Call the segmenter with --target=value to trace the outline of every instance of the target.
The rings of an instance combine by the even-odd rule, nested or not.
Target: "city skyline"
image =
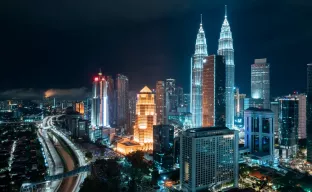
[[[5,71],[16,68],[15,74],[25,80],[18,83],[10,76],[1,72],[1,82],[7,82],[0,85],[0,90],[4,90],[29,87],[45,89],[52,87],[59,88],[88,87],[92,75],[97,68],[101,67],[106,75],[122,73],[129,77],[131,90],[137,90],[144,85],[153,86],[155,81],[174,77],[184,89],[189,93],[189,82],[185,77],[189,72],[189,58],[193,51],[193,44],[199,20],[199,15],[203,13],[203,23],[207,38],[209,53],[215,54],[217,49],[217,35],[223,15],[223,7],[226,1],[211,5],[209,2],[201,8],[194,8],[174,15],[170,14],[163,17],[158,16],[152,20],[137,20],[132,18],[129,24],[121,26],[122,18],[115,23],[110,21],[108,33],[101,33],[103,30],[100,23],[95,24],[100,28],[94,28],[94,36],[87,30],[74,28],[78,25],[73,23],[70,29],[77,29],[77,35],[72,37],[68,36],[71,30],[66,29],[54,34],[48,32],[41,27],[36,25],[24,28],[23,23],[28,22],[33,23],[37,19],[30,20],[26,17],[20,20],[13,20],[7,29],[12,33],[5,34],[9,37],[2,44],[7,47],[1,62],[8,64]],[[306,9],[298,3],[288,4],[271,5],[267,7],[265,3],[255,3],[255,5],[229,3],[228,8],[229,20],[233,34],[235,54],[236,72],[235,86],[239,87],[242,93],[249,93],[250,86],[248,82],[250,65],[255,58],[267,57],[271,64],[272,72],[272,96],[284,95],[295,90],[304,92],[306,82],[304,78],[305,64],[312,62],[308,55],[308,46],[312,38],[307,32],[312,30],[300,22],[307,19],[302,13]],[[118,47],[122,41],[126,46],[119,52],[125,57],[118,63],[118,68],[107,53],[104,44],[112,45],[112,56],[117,52],[113,51]],[[123,32],[122,38],[113,45],[106,39],[108,34],[113,35],[119,35]],[[145,75],[149,71],[155,71],[154,76],[145,82],[139,80],[139,74]],[[85,47],[84,37],[90,40],[90,44],[100,39],[94,46],[87,44],[93,53],[75,47]],[[54,77],[53,73],[43,73],[45,67],[53,65],[58,73],[58,78]],[[298,65],[298,75],[295,74],[294,80],[289,80],[288,76],[293,75],[291,67],[294,62]],[[141,46],[145,46],[149,37],[155,37],[150,40],[155,44],[142,52]],[[28,40],[18,41],[11,39],[17,35],[17,39],[31,37],[34,46],[29,47]],[[290,18],[299,22],[291,23],[296,26],[285,30],[279,30],[285,28]],[[66,51],[62,48],[52,51],[51,49],[62,45],[60,40],[64,41]],[[49,30],[51,27],[44,16],[41,20]],[[293,56],[300,52],[294,47],[301,47],[300,58]],[[130,26],[134,21],[138,24],[138,30]],[[282,65],[284,73],[275,76]],[[177,37],[173,37],[173,29],[178,31]],[[52,45],[46,49],[54,55],[44,51],[47,45]],[[244,14],[249,14],[249,18],[243,18]],[[140,46],[133,44],[136,42],[142,42]],[[12,57],[13,53],[23,57]],[[262,26],[254,30],[256,24]],[[26,29],[22,34],[18,29]],[[43,32],[38,36],[33,36],[38,32]],[[245,24],[244,31],[239,29]],[[128,40],[129,36],[133,36],[133,40]],[[56,39],[55,43],[47,39]],[[141,58],[137,57],[139,49]],[[23,58],[23,62],[19,62],[19,58]],[[135,46],[131,51],[129,46]],[[64,54],[70,49],[70,54]],[[174,70],[178,65],[180,70]],[[32,78],[26,78],[28,73]],[[34,74],[40,74],[36,79]],[[306,40],[301,42],[298,38]],[[168,45],[170,41],[179,43],[172,43]],[[57,70],[62,65],[62,70]],[[260,11],[266,8],[266,12]],[[65,28],[58,25],[57,28]],[[17,47],[14,51],[12,46]],[[42,45],[41,40],[46,43]],[[180,44],[184,46],[175,47]],[[119,27],[120,31],[115,32]],[[56,20],[56,24],[61,21]],[[278,35],[274,33],[278,30]],[[68,78],[69,74],[73,78]],[[86,75],[81,74],[85,71]],[[67,83],[62,82],[66,79]],[[64,40],[65,36],[69,38]],[[283,80],[287,82],[282,84]]]

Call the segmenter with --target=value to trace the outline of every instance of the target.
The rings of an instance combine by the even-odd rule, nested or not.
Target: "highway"
[[[39,138],[40,142],[42,142],[42,146],[43,146],[46,157],[48,163],[49,171],[49,175],[53,175],[60,174],[64,172],[64,168],[60,157],[57,152],[48,136],[46,130],[43,130],[39,129],[38,133],[40,137]],[[59,181],[55,181],[46,183],[46,190],[47,192],[58,191],[59,188],[61,184],[62,180],[57,180]]]
[[[61,137],[67,144],[69,146],[76,156],[78,160],[79,166],[82,166],[86,165],[85,159],[83,152],[71,141],[61,132],[56,129],[55,125],[55,121],[59,121],[59,119],[61,116],[62,115],[58,115],[56,116],[50,116],[43,119],[43,121],[42,125],[43,129],[49,129],[54,133]],[[80,186],[83,182],[86,177],[87,177],[87,173],[79,173],[77,177],[74,183],[76,183],[75,184],[72,190],[74,192],[78,192],[80,188]],[[71,160],[67,159],[66,162]],[[71,163],[69,162],[68,162],[69,164]]]
[[[57,140],[54,144],[57,150],[64,160],[67,171],[70,171],[75,169],[75,166],[74,161],[70,155]],[[65,178],[62,183],[58,191],[62,192],[73,191],[74,188],[77,181],[77,177],[68,177],[70,178]]]

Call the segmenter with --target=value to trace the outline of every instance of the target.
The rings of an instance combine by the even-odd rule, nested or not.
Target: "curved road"
[[[58,141],[54,144],[59,153],[63,158],[65,162],[67,170],[67,171],[71,171],[71,170],[75,169],[75,167],[74,162],[72,158],[64,148],[60,145]],[[74,190],[77,180],[77,176],[73,177],[65,178],[62,183],[58,191],[63,192],[69,192]]]

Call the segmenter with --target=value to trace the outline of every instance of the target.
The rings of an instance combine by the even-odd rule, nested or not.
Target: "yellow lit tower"
[[[156,107],[155,102],[154,95],[150,89],[146,86],[137,94],[136,113],[136,119],[134,127],[134,140],[144,146],[144,150],[153,150],[153,125],[156,125]]]

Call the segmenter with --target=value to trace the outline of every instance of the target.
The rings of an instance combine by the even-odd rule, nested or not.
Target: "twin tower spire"
[[[201,16],[201,20],[199,30],[197,34],[195,46],[195,52],[191,60],[191,107],[193,127],[202,127],[202,82],[203,60],[208,56],[208,52],[207,45],[205,35],[203,28],[202,13]],[[226,126],[229,128],[233,128],[234,122],[234,79],[235,73],[234,56],[233,41],[229,23],[227,19],[227,7],[225,4],[225,9],[224,20],[221,28],[220,37],[218,43],[218,48],[217,53],[224,56],[226,65]]]

